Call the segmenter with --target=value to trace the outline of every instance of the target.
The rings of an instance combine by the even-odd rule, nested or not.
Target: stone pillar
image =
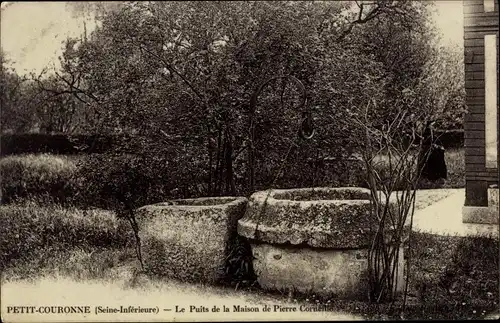
[[[466,193],[465,206],[488,206],[488,193],[487,195],[488,188],[488,184],[486,181],[466,180]]]
[[[491,224],[499,224],[499,192],[498,185],[494,185],[488,186],[486,181],[480,181],[473,184],[466,182],[471,186],[467,186],[466,193],[466,202],[462,212],[462,218],[464,223]]]

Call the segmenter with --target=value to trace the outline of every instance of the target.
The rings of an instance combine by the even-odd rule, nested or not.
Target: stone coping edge
[[[148,209],[169,209],[176,210],[174,209],[187,210],[198,211],[204,209],[215,209],[224,210],[228,208],[242,204],[246,204],[248,201],[248,199],[244,197],[237,197],[225,196],[223,197],[208,197],[185,199],[181,199],[169,200],[165,202],[161,202],[153,204],[143,206],[137,209],[137,211]],[[183,202],[194,201],[192,202],[201,201],[207,201],[209,200],[221,200],[226,202],[218,204],[202,205],[194,205],[174,204],[181,201]]]
[[[357,187],[318,187],[316,188],[307,188],[285,189],[273,189],[255,192],[251,195],[250,200],[258,202],[263,202],[267,199],[267,203],[278,205],[283,204],[307,205],[314,204],[370,204],[370,190],[368,189]],[[330,199],[308,200],[296,200],[275,198],[279,194],[295,192],[300,193],[322,192],[326,193],[333,192],[346,192],[349,191],[355,191],[355,192],[366,196],[366,198],[352,199]]]
[[[238,221],[238,234],[248,239],[273,244],[307,245],[314,248],[355,249],[371,245],[373,231],[370,227],[369,213],[371,201],[371,193],[369,189],[356,187],[339,187],[331,188],[276,189],[256,192],[250,197],[248,207],[244,217]],[[310,212],[318,212],[324,212],[319,218],[314,218],[309,222],[299,221],[295,223],[293,219],[302,212],[310,217]],[[293,200],[295,192],[300,198],[300,193],[312,193],[313,191],[319,193],[318,199],[308,200]],[[337,199],[321,200],[321,193],[327,193],[339,192]],[[275,196],[285,193],[293,193],[288,198],[280,199]],[[275,212],[279,213],[277,217],[268,217]],[[351,220],[349,213],[354,212]],[[287,211],[294,213],[287,215]],[[335,218],[330,217],[335,213]],[[324,216],[324,222],[320,219]],[[281,218],[281,222],[275,222]],[[339,212],[338,217],[335,212]],[[392,201],[388,202],[393,205]]]

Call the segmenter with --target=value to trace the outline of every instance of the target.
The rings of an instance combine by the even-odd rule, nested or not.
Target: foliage
[[[59,83],[59,81],[56,75],[50,75],[43,79],[39,79],[31,80],[30,85],[34,93],[34,99],[32,111],[36,121],[36,126],[39,132],[51,134],[56,133],[71,134],[82,130],[82,125],[88,123],[88,117],[82,107],[82,102],[78,100],[68,91],[63,88],[67,85]],[[71,46],[72,41],[68,41],[67,46]]]
[[[367,183],[371,193],[372,208],[371,217],[371,227],[376,233],[373,238],[368,257],[368,261],[370,284],[370,300],[375,303],[390,301],[394,302],[396,298],[397,283],[398,271],[405,269],[399,267],[400,247],[411,238],[416,192],[422,171],[421,159],[425,162],[428,158],[429,152],[422,149],[423,145],[423,137],[431,112],[427,111],[414,111],[411,96],[407,96],[407,91],[403,91],[403,96],[396,101],[390,97],[380,102],[373,99],[363,106],[355,107],[350,111],[349,117],[357,126],[361,149],[361,154],[365,167]],[[409,281],[410,273],[408,267],[411,259],[407,259],[406,281]],[[387,117],[382,120],[376,117],[382,113]],[[380,159],[382,153],[386,158]],[[406,285],[404,296],[406,301]]]
[[[72,180],[79,189],[75,196],[75,200],[78,205],[83,207],[92,205],[105,209],[117,211],[122,216],[143,205],[162,201],[170,194],[168,190],[177,187],[168,182],[173,178],[167,172],[166,165],[161,165],[162,160],[147,159],[147,157],[130,154],[92,154],[78,160],[76,170],[72,176]]]
[[[388,60],[374,59],[370,45],[378,39],[371,34],[400,21],[411,23],[413,33],[421,37],[412,42],[409,31],[401,28],[395,31],[400,55],[415,52],[412,56],[399,58],[394,68],[414,81],[427,56],[423,55],[428,46],[425,36],[428,29],[423,28],[426,5],[402,1],[391,4],[380,2],[359,11],[348,9],[349,5],[335,2],[250,2],[246,3],[210,2],[128,3],[121,8],[102,16],[102,25],[84,42],[68,42],[62,61],[62,70],[56,74],[64,88],[84,103],[85,114],[95,116],[87,125],[90,132],[101,134],[121,132],[132,134],[128,144],[135,145],[142,152],[153,152],[167,161],[171,172],[182,178],[194,177],[203,195],[249,194],[247,153],[249,124],[248,107],[250,95],[268,77],[278,75],[293,75],[305,84],[317,131],[311,142],[298,142],[290,151],[297,163],[288,165],[312,176],[318,162],[326,158],[341,160],[356,150],[352,127],[344,117],[347,107],[359,104],[368,98],[381,97],[399,81],[397,77],[384,75]],[[294,85],[277,80],[260,95],[256,113],[256,173],[262,175],[255,189],[269,185],[283,156],[294,142],[302,111],[297,110],[298,91]],[[395,51],[395,43],[377,49],[386,56]],[[347,169],[340,162],[335,166],[341,173]],[[406,46],[424,49],[409,51]],[[412,83],[406,80],[398,89]],[[284,179],[276,185],[287,185]],[[380,82],[387,85],[382,92]]]
[[[442,45],[440,36],[431,19],[432,3],[423,1],[419,3],[413,2],[403,4],[400,10],[404,10],[403,14],[393,16],[389,19],[374,19],[348,36],[351,41],[362,42],[365,53],[372,55],[375,61],[382,63],[382,72],[378,77],[385,89],[385,99],[394,105],[400,97],[403,90],[414,95],[413,109],[417,115],[421,111],[429,111],[429,120],[436,121],[436,126],[441,129],[456,129],[462,127],[463,117],[465,110],[465,92],[464,83],[463,52],[458,45]],[[381,111],[381,118],[386,116],[390,119],[391,110]]]
[[[30,154],[28,155],[10,156],[0,159],[0,169],[1,185],[2,203],[10,203],[17,200],[32,199],[38,199],[47,202],[63,203],[68,203],[71,197],[76,191],[76,187],[71,179],[76,169],[76,165],[71,160],[65,157],[46,154],[36,155]]]
[[[424,145],[427,139],[425,135],[429,125],[441,115],[446,122],[448,105],[447,96],[456,89],[440,88],[434,83],[435,77],[439,72],[439,66],[429,58],[434,58],[432,43],[420,43],[419,52],[408,55],[418,55],[413,59],[421,59],[421,72],[408,70],[404,75],[398,74],[399,69],[395,71],[390,69],[382,76],[382,87],[389,86],[384,96],[367,100],[363,105],[353,105],[348,112],[348,117],[357,127],[357,136],[360,146],[361,154],[365,167],[367,184],[372,193],[372,225],[376,230],[369,254],[370,283],[371,287],[370,293],[371,301],[378,303],[388,301],[395,302],[395,291],[394,280],[399,270],[399,248],[406,243],[411,243],[411,230],[415,205],[416,190],[421,183],[422,168],[429,156],[429,151]],[[398,37],[415,37],[410,31],[414,29],[403,24],[405,32],[397,33]],[[391,58],[392,64],[385,60],[384,66],[392,68],[398,58]],[[409,268],[411,259],[409,258],[406,265],[406,281],[410,276]],[[404,312],[408,286],[406,284],[403,303]],[[390,30],[401,26],[385,26]],[[445,94],[437,93],[438,88]],[[413,73],[416,77],[408,79]],[[387,56],[378,59],[386,60]],[[431,69],[428,64],[434,64]],[[395,203],[389,202],[395,198]],[[417,37],[422,36],[417,32]]]
[[[109,192],[102,189],[104,182],[103,178],[110,180],[112,170],[118,171],[118,165],[123,165],[123,160],[130,157],[125,156],[105,157],[111,155],[85,155],[65,156],[44,154],[40,155],[27,154],[17,156],[3,157],[0,161],[0,173],[5,175],[0,183],[4,203],[36,199],[43,203],[55,202],[87,208],[92,205],[99,206],[104,208],[112,206],[111,202],[103,202],[107,199],[115,199]],[[361,163],[353,161],[344,161],[347,172],[337,168],[327,160],[320,160],[318,165],[307,166],[315,169],[312,177],[292,167],[289,171],[283,173],[280,186],[284,188],[295,188],[299,185],[312,187],[327,186],[334,187],[349,186],[368,187],[364,178],[364,168]],[[159,170],[166,165],[155,166],[148,163],[150,170],[157,184],[146,184],[151,187],[147,197],[143,203],[155,202],[170,199],[189,197],[198,197],[203,193],[196,190],[196,185],[176,176],[167,171],[160,175]],[[463,188],[465,184],[465,170],[463,160],[463,149],[450,149],[445,152],[445,157],[448,168],[448,180],[442,183],[442,187]],[[387,156],[379,156],[377,159],[382,167],[388,167]],[[420,182],[419,189],[429,188],[433,185]],[[293,154],[290,159],[291,164],[298,162]],[[116,175],[112,181],[123,180],[120,176]],[[145,187],[144,183],[135,183],[139,187]],[[117,165],[114,160],[122,160]],[[143,164],[140,171],[144,173]],[[146,183],[152,183],[150,178]],[[108,175],[101,175],[106,171]],[[308,160],[309,164],[314,160]],[[306,185],[302,183],[311,183]]]
[[[28,132],[57,133],[72,133],[79,130],[79,125],[87,122],[84,115],[80,115],[82,111],[80,107],[81,103],[68,91],[63,88],[65,85],[58,83],[54,74],[43,79],[25,75],[21,76],[17,74],[15,70],[8,68],[9,61],[8,61],[2,51],[1,59],[2,63],[2,68],[0,77],[2,112],[2,118],[1,129],[2,133],[19,133]],[[75,41],[69,41],[65,46],[70,46]]]
[[[97,136],[124,135],[115,150],[103,155],[90,155],[75,167],[55,164],[48,168],[33,162],[11,159],[1,160],[2,189],[11,200],[50,192],[59,203],[70,195],[74,203],[111,209],[129,220],[139,244],[133,209],[145,204],[175,197],[242,195],[274,185],[282,187],[344,185],[366,185],[372,190],[374,225],[380,229],[374,241],[370,255],[373,301],[380,302],[392,298],[392,277],[398,255],[395,251],[405,238],[404,222],[412,217],[419,174],[415,164],[422,127],[432,120],[444,129],[461,125],[464,106],[462,55],[458,50],[439,47],[433,26],[429,22],[430,2],[376,0],[349,3],[329,2],[128,2],[106,11],[98,4],[77,6],[75,10],[85,11],[96,5],[101,25],[87,37],[66,40],[60,69],[52,74],[32,75],[30,81],[5,68],[8,64],[3,54],[1,79],[2,131],[61,133],[87,132]],[[307,142],[296,137],[303,112],[299,106],[300,89],[278,78],[260,94],[253,125],[249,117],[249,97],[268,77],[292,75],[302,82],[307,90],[306,106],[312,110],[316,135]],[[256,186],[249,185],[249,174],[254,166],[247,158],[250,144],[256,153]],[[346,161],[353,155],[362,156],[364,165],[356,165],[355,174],[347,174],[354,164]],[[400,189],[396,210],[389,207],[388,198]],[[380,153],[388,155],[388,163],[376,166],[375,159]],[[38,238],[30,238],[31,226],[20,235],[39,246]],[[286,163],[284,175],[275,183],[276,172],[282,170],[283,159]],[[326,160],[337,173],[329,178]],[[250,129],[255,129],[255,141],[250,142]],[[243,264],[242,255],[235,255],[238,264]],[[54,234],[64,238],[62,229]],[[60,221],[55,227],[66,228]],[[363,168],[367,176],[359,176]],[[389,222],[393,230],[385,230]],[[469,266],[461,262],[457,268]]]
[[[346,110],[371,98],[385,98],[389,102],[396,102],[404,89],[411,89],[418,98],[430,97],[415,106],[424,111],[437,102],[454,111],[453,95],[443,104],[444,93],[456,93],[461,87],[460,82],[452,82],[453,89],[442,91],[457,68],[444,51],[434,49],[435,36],[428,20],[430,3],[406,1],[359,3],[321,2],[165,2],[128,2],[105,9],[102,3],[72,6],[75,12],[96,12],[101,23],[95,31],[79,39],[69,39],[65,44],[60,70],[35,76],[28,83],[34,101],[26,108],[34,118],[28,128],[68,133],[85,131],[94,134],[126,133],[131,135],[129,143],[140,149],[163,157],[172,172],[185,179],[193,178],[194,186],[186,189],[186,194],[217,195],[240,195],[250,193],[247,156],[249,125],[248,107],[250,96],[262,81],[277,75],[293,75],[303,82],[308,93],[307,107],[312,109],[316,134],[310,142],[298,142],[291,150],[287,168],[297,169],[307,181],[317,182],[318,165],[328,158],[341,175],[349,168],[340,161],[357,149],[351,124],[344,118]],[[297,104],[299,93],[294,85],[276,80],[260,95],[256,113],[256,173],[260,175],[255,190],[269,185],[283,156],[294,143],[301,114]],[[446,68],[434,79],[436,62]],[[382,119],[393,110],[387,109],[375,117]],[[292,185],[283,177],[277,186]],[[431,100],[431,94],[442,96]]]
[[[456,56],[442,56],[443,48],[436,48],[436,38],[432,25],[428,24],[429,14],[427,3],[406,7],[408,15],[399,15],[393,20],[374,19],[368,23],[373,29],[359,29],[347,37],[359,39],[364,45],[364,50],[372,52],[376,62],[382,63],[381,73],[375,76],[382,95],[372,97],[360,105],[355,103],[348,111],[348,119],[356,125],[361,155],[365,165],[367,183],[372,192],[372,224],[377,230],[369,254],[369,262],[371,289],[370,294],[371,300],[376,303],[395,300],[395,291],[394,280],[399,270],[399,247],[407,242],[411,243],[411,230],[415,201],[415,192],[420,183],[421,165],[419,161],[428,159],[428,151],[423,149],[424,135],[429,124],[438,120],[443,124],[457,123],[457,118],[463,110],[460,104],[463,77],[456,64],[447,68],[446,64],[453,64]],[[409,266],[411,259],[407,259],[406,278],[410,277]],[[378,157],[382,154],[385,158],[382,166]],[[413,50],[400,50],[403,44]],[[389,202],[395,195],[396,201],[393,206]],[[406,299],[406,285],[405,287],[403,310]],[[459,104],[458,109],[450,106]],[[409,228],[404,227],[409,221]]]
[[[455,129],[462,128],[464,115],[466,111],[465,100],[465,90],[463,53],[461,48],[457,46],[441,46],[433,44],[432,49],[432,53],[423,66],[419,81],[411,90],[415,105],[421,107],[426,107],[430,112],[429,120],[435,122],[435,126],[441,129]]]
[[[102,3],[71,5],[75,13],[96,13],[101,25],[93,32],[78,39],[68,39],[64,45],[60,70],[33,76],[18,94],[26,104],[17,101],[5,113],[13,116],[2,120],[16,120],[24,115],[30,118],[20,126],[7,126],[13,130],[73,133],[82,131],[98,135],[126,133],[131,135],[128,143],[147,153],[162,156],[172,172],[185,180],[192,179],[193,185],[183,190],[186,195],[241,195],[250,193],[248,174],[249,119],[248,108],[250,96],[262,81],[277,75],[293,75],[304,83],[308,94],[307,107],[312,109],[316,134],[309,142],[298,141],[291,150],[287,168],[296,170],[308,182],[317,182],[322,161],[326,159],[342,175],[350,168],[340,161],[351,155],[357,148],[352,126],[345,117],[346,110],[371,98],[383,98],[390,104],[375,117],[384,120],[405,89],[419,99],[414,105],[414,110],[448,111],[443,126],[450,127],[460,123],[460,99],[463,94],[458,52],[435,47],[437,39],[429,18],[430,2],[394,1],[363,1],[355,3],[327,2],[130,2],[107,6]],[[255,189],[265,188],[271,183],[282,157],[293,145],[301,115],[297,104],[299,93],[294,85],[276,80],[260,95],[256,113],[256,174],[260,175]],[[297,185],[282,177],[276,184],[283,187]]]
[[[129,222],[134,233],[136,244],[136,252],[142,267],[141,244],[135,215],[135,211],[139,206],[164,200],[166,195],[165,188],[169,188],[167,183],[174,176],[167,176],[168,168],[162,159],[150,154],[146,155],[130,154],[118,154],[109,153],[100,155],[93,154],[82,160],[74,177],[78,190],[76,200],[84,206],[97,206],[115,211],[118,217],[126,218]]]
[[[3,50],[0,50],[0,57],[1,65],[0,76],[0,101],[2,109],[1,128],[2,133],[6,130],[11,129],[14,131],[23,131],[31,122],[29,114],[19,108],[25,105],[24,83],[25,79],[17,74],[15,70],[8,68],[9,60]]]
[[[35,255],[40,251],[48,249],[55,251],[77,246],[84,247],[121,247],[130,246],[131,233],[127,223],[115,219],[108,211],[90,210],[86,211],[75,209],[67,209],[56,206],[43,207],[35,203],[26,203],[22,205],[10,205],[0,207],[0,234],[1,238],[0,251],[0,265],[2,269],[8,266],[14,261]]]

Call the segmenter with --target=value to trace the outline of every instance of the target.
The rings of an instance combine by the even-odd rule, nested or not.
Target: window
[[[484,0],[484,12],[490,12],[494,11],[494,4],[495,0]]]
[[[485,131],[486,165],[487,168],[497,168],[497,142],[498,138],[497,119],[498,115],[497,88],[497,57],[496,34],[484,35],[485,53],[485,62],[484,66],[485,72]]]

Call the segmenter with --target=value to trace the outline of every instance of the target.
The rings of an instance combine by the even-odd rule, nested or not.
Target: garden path
[[[475,236],[482,235],[498,237],[499,227],[497,225],[462,223],[462,209],[465,199],[465,189],[454,189],[448,191],[451,193],[446,197],[419,210],[415,211],[413,229],[417,231],[441,235]]]

